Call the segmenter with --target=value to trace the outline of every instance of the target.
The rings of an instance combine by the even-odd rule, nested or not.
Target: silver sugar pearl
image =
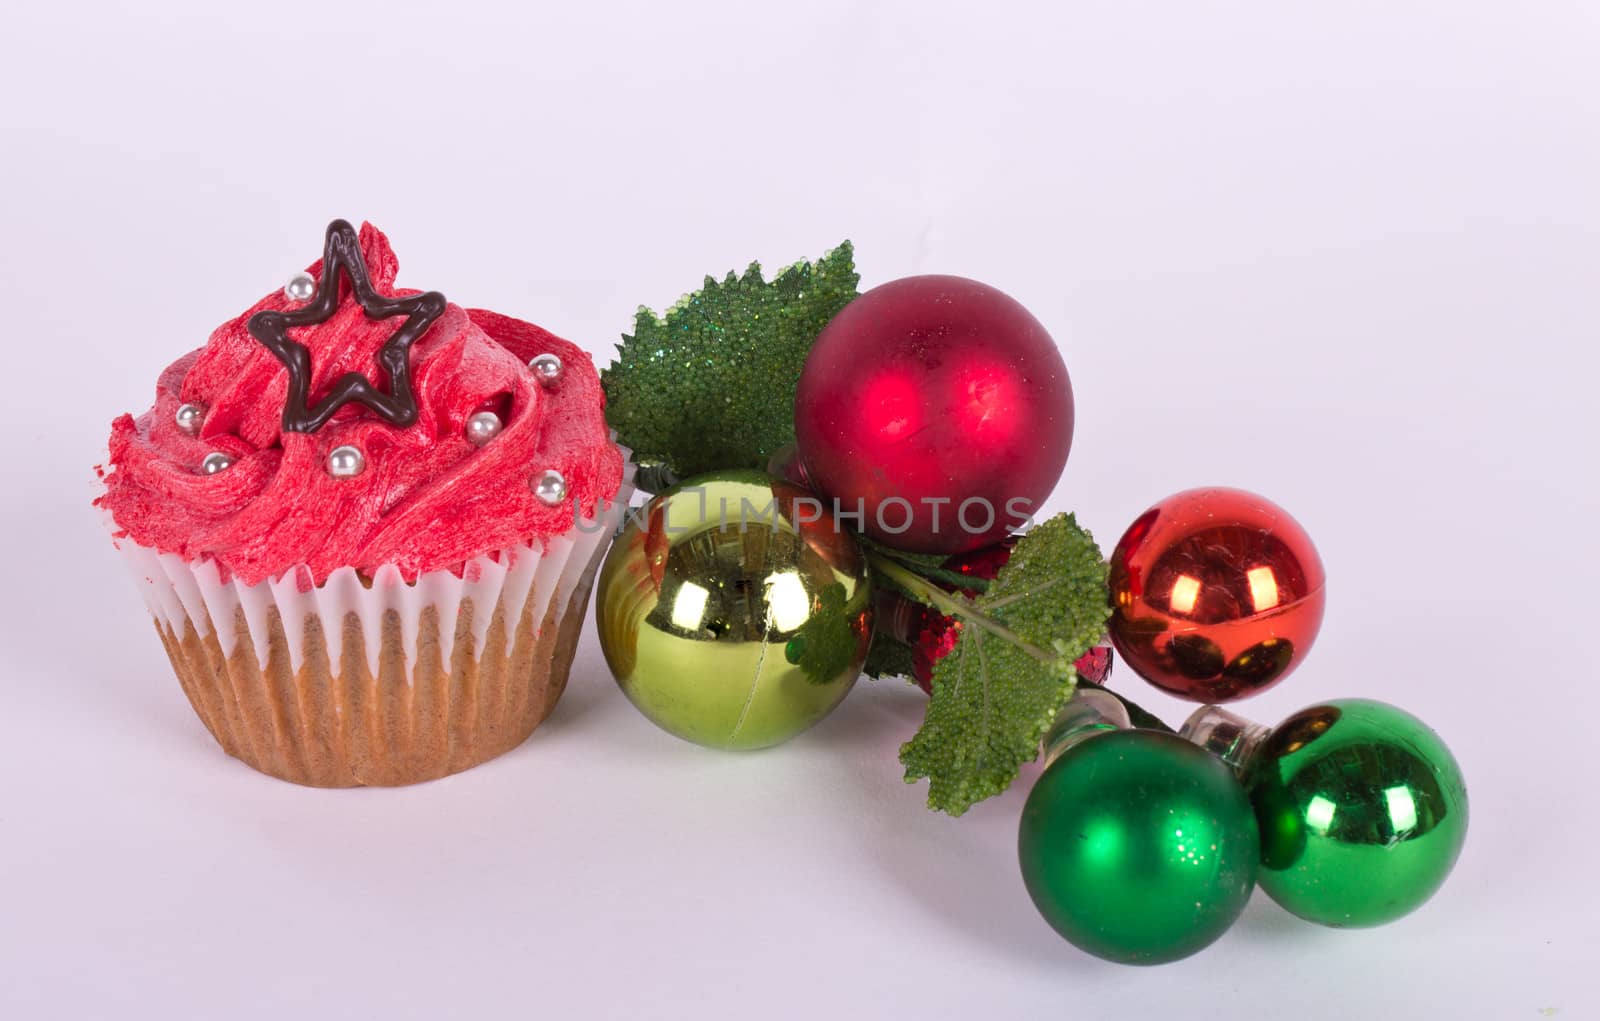
[[[316,294],[316,282],[310,274],[302,271],[292,276],[284,287],[284,295],[290,302],[307,302]]]
[[[548,506],[558,506],[565,502],[567,491],[566,483],[563,476],[556,470],[545,470],[535,481],[533,487],[534,494],[540,501]]]
[[[201,463],[201,472],[206,475],[214,475],[230,467],[234,462],[234,457],[219,451],[215,451],[207,454]]]
[[[365,459],[361,449],[351,445],[342,445],[332,449],[327,458],[327,470],[334,478],[350,478],[360,475],[365,467]]]
[[[475,445],[480,447],[486,444],[496,436],[503,429],[503,424],[499,416],[491,411],[481,411],[474,414],[468,419],[465,430],[467,438]]]
[[[204,419],[205,409],[201,406],[190,403],[184,403],[175,411],[175,421],[179,428],[184,432],[192,436],[199,433]]]
[[[560,378],[563,368],[560,357],[552,353],[545,353],[535,356],[528,365],[540,383],[547,386],[554,385]]]

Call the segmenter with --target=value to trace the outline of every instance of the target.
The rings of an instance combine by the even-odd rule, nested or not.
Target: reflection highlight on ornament
[[[774,574],[766,578],[767,598],[770,629],[782,632],[796,630],[804,624],[811,612],[811,600],[799,575],[793,570]]]
[[[951,404],[965,423],[974,441],[997,445],[1011,441],[1015,436],[1017,421],[1012,411],[1019,398],[1015,391],[1017,375],[1007,365],[986,361],[975,361],[957,374],[956,387],[957,393]]]
[[[1083,838],[1085,842],[1083,852],[1086,860],[1096,865],[1104,867],[1116,863],[1123,853],[1126,842],[1122,826],[1116,820],[1098,820],[1085,827]]]
[[[915,382],[908,376],[897,373],[883,373],[868,383],[863,394],[864,411],[863,416],[870,433],[888,442],[898,441],[921,428],[921,408],[922,396]]]
[[[1181,614],[1187,614],[1193,612],[1200,590],[1200,580],[1190,576],[1184,575],[1177,578],[1173,583],[1169,600],[1170,605],[1174,613]]]
[[[683,631],[693,633],[701,629],[709,594],[708,590],[693,582],[685,581],[681,586],[672,602],[671,621],[674,626]]]
[[[1418,820],[1417,810],[1415,800],[1410,789],[1404,786],[1395,786],[1384,790],[1385,801],[1389,815],[1390,826],[1396,837],[1404,837],[1416,828]]]
[[[1252,605],[1256,612],[1263,612],[1276,606],[1279,601],[1279,589],[1272,567],[1257,567],[1247,570],[1246,575],[1250,589]]]
[[[1316,795],[1308,802],[1305,813],[1305,819],[1308,826],[1319,835],[1326,835],[1333,823],[1337,810],[1336,804],[1325,796]]]

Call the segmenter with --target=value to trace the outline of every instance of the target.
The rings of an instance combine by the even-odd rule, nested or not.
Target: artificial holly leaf
[[[897,677],[913,678],[914,672],[913,650],[911,646],[882,632],[875,632],[862,672],[871,678]]]
[[[985,591],[961,603],[965,608],[959,642],[935,665],[931,700],[922,728],[900,751],[908,782],[929,778],[928,806],[959,816],[976,802],[1002,792],[1015,777],[1021,764],[1037,757],[1041,739],[1075,688],[1074,661],[1104,635],[1107,618],[1106,565],[1092,537],[1068,514],[1044,521],[1018,540],[1010,559]]]
[[[846,590],[842,583],[834,582],[822,588],[818,595],[818,607],[785,646],[786,660],[798,666],[810,683],[823,684],[833,681],[852,664],[857,654],[859,639],[850,624],[851,615],[847,608]]]
[[[632,335],[624,335],[617,361],[602,372],[609,422],[637,462],[659,462],[680,478],[722,468],[765,468],[774,453],[794,440],[793,406],[800,373],[814,340],[828,321],[858,295],[852,245],[847,240],[814,263],[801,262],[782,271],[769,283],[763,279],[759,265],[753,262],[741,277],[731,272],[720,282],[708,276],[702,289],[683,298],[661,317],[641,306]]]

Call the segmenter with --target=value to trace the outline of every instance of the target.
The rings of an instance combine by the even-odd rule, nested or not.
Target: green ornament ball
[[[1419,907],[1442,885],[1461,851],[1468,824],[1467,796],[1460,768],[1444,743],[1422,721],[1393,706],[1369,699],[1335,700],[1299,711],[1274,729],[1251,758],[1244,780],[1258,819],[1262,845],[1261,887],[1278,903],[1296,915],[1331,927],[1367,927],[1392,921]]]
[[[1249,802],[1230,769],[1217,758],[1173,735],[1139,729],[1100,733],[1067,748],[1040,776],[1027,800],[1019,829],[1019,858],[1026,887],[1040,913],[1067,941],[1096,956],[1126,964],[1160,964],[1190,956],[1218,939],[1242,913],[1254,886],[1259,855],[1256,825]]]
[[[752,470],[704,474],[663,492],[631,516],[605,558],[597,584],[596,613],[602,652],[623,693],[648,719],[674,735],[710,747],[738,750],[766,747],[788,740],[824,718],[849,692],[865,660],[871,623],[869,571],[858,546],[808,490]]]

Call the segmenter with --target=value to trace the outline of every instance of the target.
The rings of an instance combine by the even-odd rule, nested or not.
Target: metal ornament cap
[[[601,568],[596,597],[598,632],[606,661],[625,696],[653,723],[680,738],[717,749],[744,750],[773,746],[797,735],[826,717],[849,693],[865,660],[872,622],[868,566],[855,541],[808,490],[754,471],[727,471],[694,477],[659,495],[630,517]]]

